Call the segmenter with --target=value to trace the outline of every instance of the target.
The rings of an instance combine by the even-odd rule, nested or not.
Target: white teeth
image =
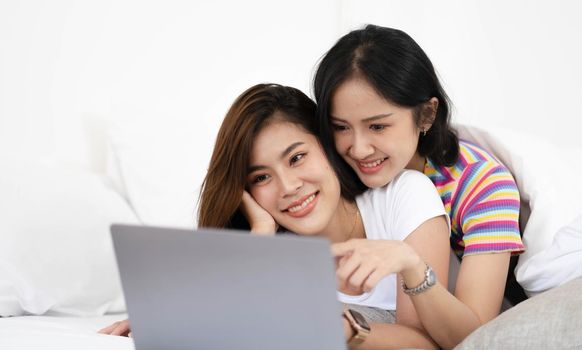
[[[360,165],[365,168],[371,168],[377,166],[382,163],[385,159],[384,157],[384,159],[380,159],[370,163],[364,163],[360,162]]]
[[[315,197],[315,194],[312,194],[311,196],[307,198],[304,202],[296,206],[291,207],[287,210],[292,213],[293,213],[298,211],[304,208],[310,203],[312,202]]]

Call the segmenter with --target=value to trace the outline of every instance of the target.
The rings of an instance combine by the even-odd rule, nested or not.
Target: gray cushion
[[[561,349],[582,348],[582,278],[578,278],[563,285],[533,297],[504,312],[496,318],[479,328],[471,334],[460,344],[455,349],[472,349]]]

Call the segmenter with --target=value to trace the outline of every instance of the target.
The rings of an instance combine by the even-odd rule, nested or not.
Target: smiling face
[[[331,223],[338,209],[340,201],[340,184],[323,151],[315,136],[308,133],[298,126],[275,117],[255,137],[251,152],[247,182],[250,193],[260,206],[264,208],[274,219],[278,224],[293,232],[303,235],[315,235],[322,234]]]
[[[416,153],[420,131],[415,122],[412,108],[401,107],[389,102],[381,96],[365,81],[361,79],[353,78],[348,80],[339,86],[333,96],[331,107],[331,120],[334,131],[334,137],[336,150],[355,171],[365,185],[372,188],[386,185],[401,171],[408,166],[414,159],[419,157]]]

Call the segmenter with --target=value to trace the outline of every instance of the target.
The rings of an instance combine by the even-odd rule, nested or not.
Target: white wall
[[[427,53],[433,62],[456,108],[453,119],[457,122],[468,123],[487,127],[493,125],[533,133],[562,147],[582,147],[582,139],[579,135],[582,124],[582,112],[578,107],[582,94],[582,23],[579,19],[582,12],[581,2],[562,0],[552,1],[546,0],[538,1],[515,0],[509,1],[449,0],[445,1],[343,0],[340,19],[342,28],[346,31],[360,26],[364,23],[373,23],[402,29],[411,35]]]
[[[251,85],[261,82],[277,82],[309,90],[312,69],[317,59],[336,39],[339,27],[337,6],[333,0],[281,2],[255,0],[245,1],[154,1],[120,0],[88,1],[63,0],[49,1],[38,0],[8,1],[1,0],[0,5],[0,157],[27,157],[55,160],[79,165],[102,171],[105,165],[104,132],[112,121],[148,130],[155,128],[167,133],[179,131],[198,141],[190,147],[199,147],[203,159],[208,158],[219,123],[235,97]]]
[[[279,2],[271,1],[153,1],[119,0],[86,1],[0,0],[0,157],[52,159],[101,171],[105,168],[104,133],[110,124],[122,122],[129,128],[141,127],[169,134],[179,129],[182,137],[196,140],[187,147],[198,147],[199,164],[206,164],[219,122],[235,96],[254,83],[269,81],[293,85],[309,93],[313,69],[317,60],[343,33],[364,23],[375,23],[404,29],[415,38],[433,60],[456,107],[455,121],[483,125],[500,125],[532,132],[563,147],[582,146],[578,133],[581,125],[578,101],[582,93],[581,42],[582,24],[577,20],[582,6],[572,1],[433,1],[341,0]]]

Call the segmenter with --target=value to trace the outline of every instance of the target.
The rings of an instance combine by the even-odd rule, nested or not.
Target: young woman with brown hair
[[[419,293],[439,283],[446,284],[448,268],[448,223],[444,209],[436,191],[428,179],[417,171],[405,171],[386,186],[357,196],[343,189],[318,140],[314,123],[315,103],[297,89],[273,84],[259,84],[245,91],[234,103],[227,114],[219,132],[200,199],[199,222],[200,227],[248,229],[257,234],[273,234],[277,231],[292,232],[299,235],[314,235],[326,237],[331,241],[334,254],[344,256],[338,259],[337,270],[338,280],[350,282],[338,285],[339,299],[351,308],[389,312],[395,310],[396,319],[393,324],[380,323],[369,317],[371,332],[359,332],[346,315],[343,322],[347,341],[351,348],[366,349],[417,347],[422,348],[437,348],[435,344],[424,330],[407,293]],[[104,329],[103,333],[120,334],[129,331],[126,321]],[[359,246],[358,254],[345,257],[342,244]],[[441,281],[434,280],[434,272],[428,268],[427,275],[416,273],[418,266],[431,265]],[[401,288],[396,282],[396,273],[404,280],[405,287]]]

